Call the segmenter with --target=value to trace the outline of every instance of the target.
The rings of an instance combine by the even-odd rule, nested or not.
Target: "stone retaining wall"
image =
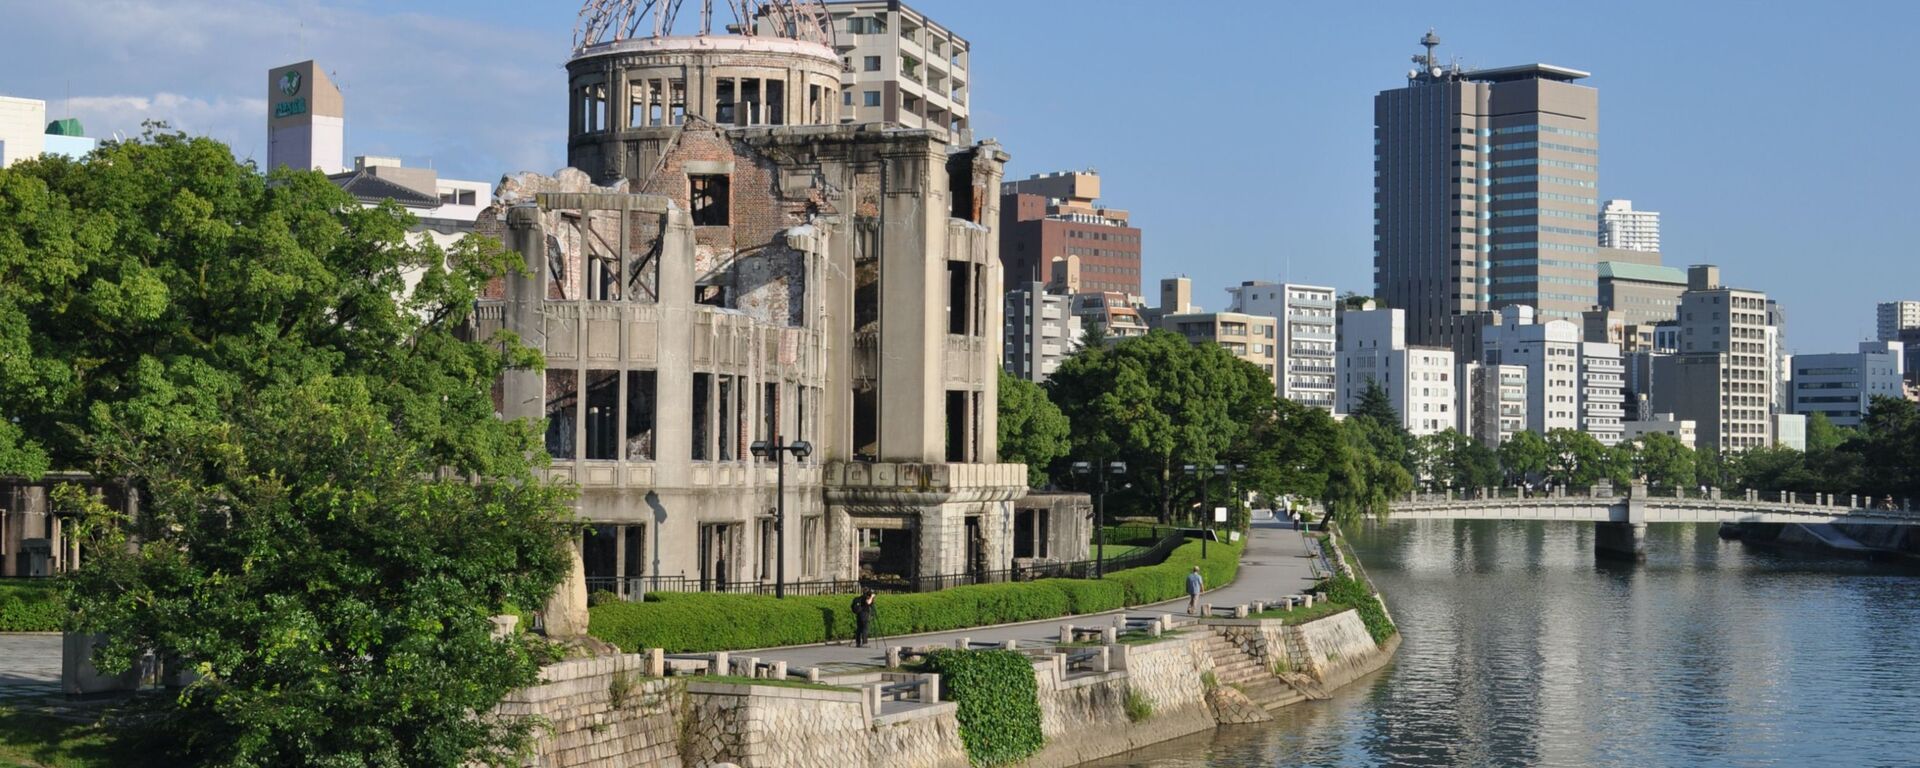
[[[1215,620],[1214,625],[1228,640],[1266,665],[1268,669],[1284,676],[1302,674],[1311,679],[1309,695],[1317,697],[1382,667],[1397,647],[1397,636],[1385,646],[1376,645],[1356,610],[1349,610],[1298,625],[1288,626],[1278,619]]]

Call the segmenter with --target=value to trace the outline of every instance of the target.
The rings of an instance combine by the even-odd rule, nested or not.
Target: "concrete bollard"
[[[1107,644],[1112,644],[1117,642],[1118,630],[1113,627],[1107,627],[1102,630],[1102,641]]]
[[[1253,601],[1251,609],[1253,613],[1261,613],[1265,612],[1267,604],[1263,601]]]
[[[968,650],[971,646],[971,642],[970,637],[962,637],[955,640],[954,647],[961,650]]]
[[[1157,622],[1150,623],[1147,630],[1150,637],[1159,637],[1163,634],[1162,623],[1155,621]]]
[[[1245,619],[1249,614],[1249,606],[1243,604],[1234,607],[1233,617],[1237,619]]]
[[[821,672],[820,668],[816,666],[807,668],[806,673],[806,678],[808,682],[817,683],[821,682]]]
[[[920,681],[919,700],[924,703],[938,702],[939,698],[941,675],[929,673],[921,675]]]
[[[1212,605],[1209,603],[1203,603],[1199,605],[1199,616],[1204,617],[1208,617],[1212,615]]]
[[[651,648],[646,651],[645,669],[648,676],[653,677],[665,677],[665,658],[663,648]]]
[[[771,670],[769,675],[770,679],[783,681],[788,678],[788,665],[786,661],[774,661],[771,666]]]
[[[885,651],[885,665],[889,668],[896,668],[901,666],[902,656],[902,649],[898,646],[888,646]]]
[[[1006,650],[1013,651],[1018,649],[1018,643],[1017,639],[1008,639],[1003,644],[1003,649]]]
[[[1302,596],[1303,598],[1302,607],[1311,608],[1314,604],[1314,594],[1309,593]]]
[[[1105,673],[1111,671],[1111,656],[1112,646],[1102,646],[1094,660],[1095,671]]]
[[[1124,630],[1126,625],[1126,618],[1124,614],[1115,617],[1112,626],[1118,629]]]
[[[1059,644],[1071,644],[1074,640],[1073,629],[1073,625],[1069,624],[1061,624],[1059,627]]]
[[[1162,613],[1160,619],[1163,631],[1170,631],[1175,628],[1175,619],[1173,613]]]
[[[720,676],[725,675],[729,673],[729,668],[730,658],[727,652],[713,652],[710,661],[708,671],[709,675]]]
[[[864,694],[869,710],[871,716],[878,716],[882,710],[881,683],[876,683],[863,688]]]

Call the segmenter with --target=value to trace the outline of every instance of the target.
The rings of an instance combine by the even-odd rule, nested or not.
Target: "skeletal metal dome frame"
[[[671,36],[685,0],[585,0],[574,31],[575,51],[602,44],[638,38]],[[723,0],[736,21],[725,33],[756,37],[755,20],[765,19],[770,32],[767,36],[834,45],[834,34],[828,13],[821,0]],[[700,20],[697,34],[703,36],[712,34],[714,0],[693,0],[699,4]]]

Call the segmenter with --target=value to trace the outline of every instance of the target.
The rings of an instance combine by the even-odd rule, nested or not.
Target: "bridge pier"
[[[1640,562],[1646,560],[1646,524],[1631,522],[1596,522],[1594,544],[1596,557]]]

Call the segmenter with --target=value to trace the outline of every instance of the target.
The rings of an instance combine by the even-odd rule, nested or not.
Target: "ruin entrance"
[[[737,523],[710,523],[700,525],[699,552],[700,571],[699,576],[700,590],[705,591],[726,591],[737,586],[734,571],[738,567],[737,542],[741,525]]]
[[[859,579],[863,585],[876,589],[899,590],[913,590],[918,576],[918,552],[917,531],[907,518],[861,518],[856,520],[856,534],[855,541]]]

